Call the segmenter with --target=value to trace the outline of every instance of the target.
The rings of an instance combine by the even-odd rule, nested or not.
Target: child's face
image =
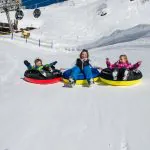
[[[126,63],[127,62],[126,58],[122,56],[123,57],[120,57],[119,61],[122,63]]]
[[[37,61],[35,65],[38,67],[42,66],[42,62],[40,61],[38,61],[38,63]]]
[[[88,57],[87,53],[86,52],[82,52],[81,57],[81,59],[87,59]]]

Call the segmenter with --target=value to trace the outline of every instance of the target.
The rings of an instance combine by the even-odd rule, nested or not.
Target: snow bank
[[[82,49],[85,48],[90,49],[98,47],[106,46],[116,44],[118,43],[129,42],[136,40],[149,35],[150,33],[150,25],[138,25],[134,27],[126,30],[117,30],[110,35],[111,36],[104,37],[100,39],[93,43],[90,43],[81,47],[78,47],[78,49]]]

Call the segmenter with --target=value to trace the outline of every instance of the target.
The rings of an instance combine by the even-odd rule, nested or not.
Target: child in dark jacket
[[[120,55],[119,59],[116,63],[112,64],[111,63],[109,60],[109,58],[106,58],[106,63],[108,68],[112,70],[112,75],[114,80],[117,80],[118,76],[119,73],[123,74],[123,80],[127,80],[129,73],[129,71],[137,70],[141,64],[143,62],[141,61],[136,62],[138,63],[133,64],[129,63],[127,56],[128,55]]]
[[[87,81],[89,85],[93,83],[92,75],[92,71],[90,63],[88,50],[85,50],[84,48],[80,54],[80,59],[79,57],[76,61],[76,65],[72,68],[72,71],[70,81],[71,83],[75,83],[78,78],[78,75],[82,72],[84,74]]]
[[[26,59],[24,62],[24,63],[28,69],[29,70],[33,70],[31,69],[36,70],[37,70],[45,76],[46,76],[46,72],[44,71],[50,71],[51,72],[55,70],[55,67],[54,66],[56,65],[57,61],[53,62],[49,64],[44,65],[43,66],[42,61],[40,58],[36,58],[38,59],[35,59],[34,64],[36,65],[32,66]]]

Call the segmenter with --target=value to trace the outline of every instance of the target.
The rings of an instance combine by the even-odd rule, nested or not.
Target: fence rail
[[[11,40],[15,42],[16,41],[23,42],[21,43],[31,44],[36,46],[50,49],[55,49],[53,48],[60,50],[60,49],[66,51],[80,51],[81,49],[75,46],[74,48],[74,46],[70,46],[65,44],[63,44],[60,46],[61,45],[53,42],[54,41],[45,42],[39,38],[40,39],[27,38],[29,39],[22,38],[21,35],[13,34],[5,35],[1,35],[0,33],[0,40],[7,40],[5,41]]]
[[[51,40],[48,44],[48,42],[45,42],[40,39],[38,40],[30,38],[26,39],[27,38],[22,38],[21,36],[14,34],[12,38],[12,35],[0,35],[0,39],[10,39],[16,41],[14,40],[24,42],[28,44],[28,43],[39,46],[39,47],[52,48],[53,48],[53,43]]]

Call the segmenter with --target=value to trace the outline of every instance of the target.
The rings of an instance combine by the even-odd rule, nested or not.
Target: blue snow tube
[[[78,85],[82,85],[87,84],[87,80],[85,79],[85,75],[81,72],[82,73],[78,74],[78,80],[76,80],[76,84]],[[72,71],[72,69],[68,69],[70,70],[66,70],[63,74],[63,79],[64,83],[67,83],[65,84],[69,83],[69,79],[71,75]],[[100,75],[100,72],[97,70],[99,69],[93,68],[92,69],[93,78],[94,82],[99,82],[100,81],[100,77],[99,79]]]

